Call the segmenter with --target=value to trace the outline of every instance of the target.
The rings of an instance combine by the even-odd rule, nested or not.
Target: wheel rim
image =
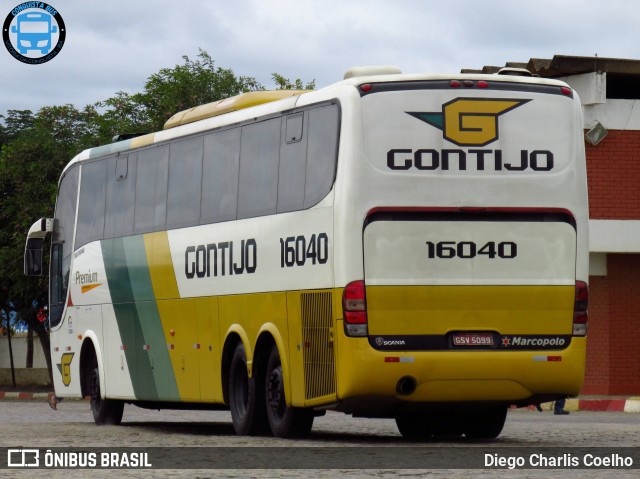
[[[284,397],[282,374],[282,369],[281,365],[279,365],[272,370],[267,382],[267,401],[271,410],[276,418],[281,419],[284,415],[286,404]]]

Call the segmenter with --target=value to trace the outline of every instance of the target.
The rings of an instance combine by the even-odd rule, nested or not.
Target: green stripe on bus
[[[142,236],[136,236],[102,241],[103,254],[108,281],[118,325],[125,351],[135,395],[137,399],[154,400],[180,400],[175,377],[166,345],[166,341],[151,283]]]

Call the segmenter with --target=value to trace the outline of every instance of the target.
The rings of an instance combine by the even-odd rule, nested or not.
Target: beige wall
[[[18,336],[12,336],[11,341],[13,351],[14,365],[16,369],[26,367],[27,339],[25,333]],[[33,340],[34,345],[33,364],[33,368],[47,368],[46,361],[38,336],[35,336]],[[8,340],[7,336],[0,336],[0,368],[11,368],[10,360]]]

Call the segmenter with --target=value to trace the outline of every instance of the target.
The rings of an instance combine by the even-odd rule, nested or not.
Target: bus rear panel
[[[353,321],[345,310],[342,336],[339,341],[339,392],[344,410],[358,415],[391,416],[434,408],[459,409],[490,404],[534,404],[580,393],[585,362],[587,264],[588,260],[586,176],[579,101],[574,92],[558,81],[475,79],[360,83],[363,154],[354,160],[352,169],[344,172],[352,186],[344,200],[350,202],[344,223],[360,223],[351,240],[362,244],[362,278],[346,278],[362,282],[362,314]],[[352,294],[348,284],[344,295]]]

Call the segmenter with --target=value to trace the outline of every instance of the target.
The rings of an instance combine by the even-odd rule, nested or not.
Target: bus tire
[[[502,431],[506,420],[507,410],[507,406],[498,406],[485,409],[468,414],[465,427],[465,436],[470,439],[494,439],[498,437]]]
[[[236,347],[233,354],[230,365],[229,382],[229,403],[232,419],[233,427],[238,435],[251,435],[256,433],[256,411],[258,404],[256,392],[255,381],[249,378],[246,352],[243,344],[241,341]]]
[[[89,370],[90,378],[90,390],[91,396],[90,404],[94,419],[96,425],[120,425],[122,420],[124,405],[123,401],[101,398],[101,387],[97,362],[94,357],[94,363]]]
[[[314,414],[312,409],[287,406],[284,389],[284,380],[280,356],[277,348],[275,345],[271,350],[267,363],[265,385],[266,408],[269,425],[274,436],[283,438],[302,437],[309,434],[313,425],[314,418]]]
[[[428,440],[432,438],[434,434],[434,430],[430,419],[427,415],[407,414],[400,414],[395,417],[397,427],[402,436],[406,439],[415,441],[422,440]]]

